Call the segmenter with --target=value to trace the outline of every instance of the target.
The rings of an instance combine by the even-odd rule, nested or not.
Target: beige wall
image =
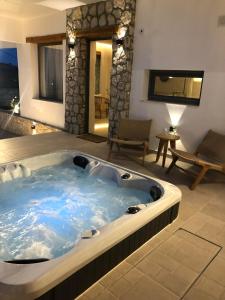
[[[24,34],[23,31],[24,27],[23,26],[23,22],[19,20],[15,20],[10,18],[5,18],[7,17],[0,16],[0,41],[19,42],[23,42],[24,38]]]
[[[33,19],[25,21],[24,24],[24,38],[31,36],[37,36],[53,34],[62,33],[66,31],[66,12],[64,11],[60,11],[62,12],[57,12],[53,14],[46,16]]]
[[[109,97],[110,91],[110,83],[112,64],[112,45],[108,43],[100,42],[102,43],[97,42],[96,45],[96,50],[100,52],[101,52],[101,59],[100,78],[100,94],[101,94],[106,97]]]
[[[38,90],[37,61],[37,52],[35,52],[34,46],[25,43],[26,37],[31,36],[38,36],[66,32],[66,12],[58,12],[54,14],[26,21],[10,19],[11,18],[0,17],[0,41],[7,41],[16,43],[18,57],[19,71],[19,82],[21,106],[21,115],[33,119],[41,121],[45,123],[63,128],[65,120],[65,100],[63,104],[53,103],[45,101],[41,101],[37,99]],[[65,77],[65,64],[64,66],[64,79]],[[65,50],[64,52],[64,62],[65,60]]]
[[[64,128],[65,118],[65,81],[64,84],[64,99],[63,103],[56,103],[40,100],[38,100],[38,96],[39,82],[38,83],[37,47],[33,44],[20,44],[18,47],[19,71],[20,90],[21,106],[21,116],[27,117],[33,119],[52,125],[62,128]],[[38,36],[65,32],[66,17],[65,12],[61,12],[46,17],[38,18],[28,21],[24,23],[24,38],[30,36]],[[65,56],[66,46],[64,41],[64,73],[63,78],[65,78]]]
[[[218,0],[137,0],[136,27],[134,45],[134,60],[132,80],[131,102],[130,109],[130,117],[145,119],[153,119],[151,145],[155,149],[158,144],[155,134],[168,127],[173,122],[178,122],[178,131],[181,136],[181,142],[178,146],[192,151],[210,128],[225,134],[225,59],[225,26],[218,26],[218,17],[225,14],[225,2]],[[205,71],[201,101],[199,107],[161,103],[159,102],[147,101],[147,69],[201,70]],[[139,31],[143,29],[143,34]]]

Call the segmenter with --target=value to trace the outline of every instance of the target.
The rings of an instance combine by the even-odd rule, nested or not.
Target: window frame
[[[18,44],[9,42],[1,41],[1,42],[3,45],[3,47],[0,47],[0,50],[6,50],[6,51],[10,49],[10,50],[14,49],[16,53],[16,56],[17,64],[15,65],[10,62],[1,62],[1,64],[7,65],[17,69],[16,74],[16,79],[17,87],[13,86],[3,86],[0,88],[7,89],[17,89],[18,91],[18,97],[17,95],[9,101],[11,101],[10,105],[2,105],[2,101],[0,101],[0,111],[5,112],[10,112],[14,111],[15,116],[20,114],[20,108],[18,112],[15,112],[14,110],[14,106],[12,106],[12,104],[13,100],[18,99],[15,103],[20,105],[20,83],[19,70],[19,66],[18,47],[17,45]],[[5,43],[7,46],[4,47]],[[10,56],[12,55],[11,53]]]
[[[204,71],[182,70],[158,70],[153,69],[149,70],[149,78],[148,95],[148,99],[149,101],[153,101],[178,104],[184,105],[188,105],[199,106],[201,98],[203,86],[204,76]],[[202,78],[201,88],[200,93],[200,97],[198,98],[190,98],[178,96],[174,96],[156,95],[154,91],[155,91],[155,85],[156,77],[159,77],[157,76],[162,77],[160,76],[171,77],[175,77],[198,78]]]
[[[64,103],[64,96],[63,94],[62,99],[58,99],[54,97],[54,98],[49,97],[45,97],[41,96],[41,67],[40,48],[44,46],[55,45],[62,45],[62,61],[64,56],[63,53],[63,40],[61,41],[51,42],[41,43],[37,44],[37,48],[38,64],[38,96],[39,94],[38,99],[39,100],[45,101],[53,103],[62,104]],[[62,84],[63,86],[63,81],[64,79],[62,77]],[[64,60],[63,63],[64,65]],[[63,73],[63,68],[62,71]]]

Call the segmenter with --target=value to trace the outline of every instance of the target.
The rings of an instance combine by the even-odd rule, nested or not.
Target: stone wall
[[[17,115],[13,115],[7,112],[1,111],[0,112],[0,129],[3,129],[12,133],[14,133],[18,135],[26,135],[39,134],[62,131],[61,130],[39,122],[34,122],[36,123],[35,128],[35,132],[31,127],[33,123],[33,120],[21,117]]]
[[[76,31],[92,30],[113,25],[118,26],[118,32],[112,36],[112,47],[113,51],[112,60],[112,70],[109,115],[109,132],[110,136],[116,132],[118,125],[118,119],[121,117],[128,117],[129,113],[130,94],[131,86],[131,77],[133,58],[133,41],[135,17],[136,5],[136,0],[109,0],[107,1],[79,7],[67,10],[67,33],[68,37],[74,36]],[[66,130],[72,133],[81,134],[87,130],[86,126],[88,121],[87,106],[87,94],[88,89],[86,79],[88,68],[88,41],[84,38],[77,38],[74,50],[68,50],[67,57],[66,86],[66,103],[65,122]],[[117,45],[116,40],[123,37],[123,45]]]

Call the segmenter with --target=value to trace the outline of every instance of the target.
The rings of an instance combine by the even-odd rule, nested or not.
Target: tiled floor
[[[0,139],[6,139],[11,138],[19,136],[18,135],[7,131],[5,130],[0,129]]]
[[[165,171],[159,164],[154,163],[155,155],[150,154],[144,168],[139,160],[121,155],[113,155],[113,162],[145,174],[167,180],[179,186],[183,194],[179,217],[175,222],[144,245],[82,295],[78,300],[88,300],[92,299],[103,300],[117,299],[126,300],[163,300],[173,300],[177,299],[192,300],[225,300],[225,181],[225,177],[212,173],[210,178],[199,185],[195,191],[191,191],[187,188],[191,181],[190,177],[175,168],[167,178]],[[0,141],[0,163],[58,150],[59,149],[76,149],[105,159],[107,155],[107,147],[106,143],[95,144],[79,139],[74,136],[60,132],[36,136],[28,136]]]

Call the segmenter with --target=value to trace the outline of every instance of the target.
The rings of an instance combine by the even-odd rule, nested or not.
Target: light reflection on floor
[[[108,135],[108,130],[109,124],[108,119],[95,119],[94,134],[105,137],[109,136]]]

